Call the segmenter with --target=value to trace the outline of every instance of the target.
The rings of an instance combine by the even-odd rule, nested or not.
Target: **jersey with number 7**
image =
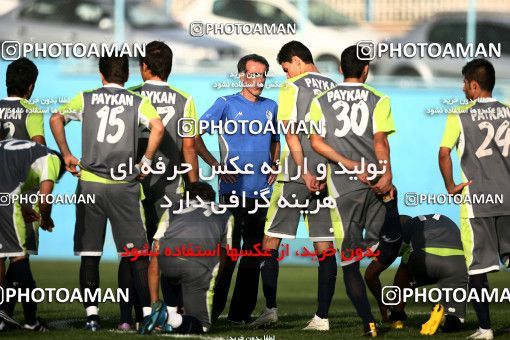
[[[66,124],[71,120],[77,120],[82,121],[82,153],[80,165],[83,169],[103,178],[112,179],[111,174],[112,168],[115,178],[124,174],[118,171],[119,165],[126,164],[121,170],[129,172],[125,180],[133,180],[138,174],[136,170],[127,168],[127,166],[136,164],[136,155],[138,140],[139,125],[148,126],[151,119],[160,117],[148,99],[141,96],[118,85],[108,84],[99,89],[81,92],[68,103],[57,110],[65,117]]]
[[[159,174],[152,174],[147,176],[142,183],[144,186],[144,192],[149,194],[156,193],[182,194],[184,190],[184,177],[174,175],[174,167],[181,171],[182,159],[182,150],[183,138],[194,138],[196,133],[194,127],[197,120],[197,116],[194,102],[192,97],[167,83],[160,81],[149,80],[144,83],[130,89],[150,99],[151,103],[156,109],[162,120],[165,130],[163,139],[153,159],[158,162],[161,160],[165,165],[166,172]],[[148,142],[149,132],[146,128],[142,127],[140,137],[138,159],[141,159],[145,148]],[[182,122],[189,121],[193,128],[189,131],[182,131]]]
[[[476,101],[473,101],[466,105],[453,109],[448,116],[441,146],[452,149],[456,146],[460,160],[462,181],[473,180],[472,184],[466,187],[463,194],[469,196],[461,206],[461,217],[469,218],[510,215],[510,164],[510,107],[492,98],[480,98]],[[485,195],[486,199],[480,204],[476,201],[476,197],[481,197]],[[497,200],[495,194],[500,194],[504,201]],[[492,204],[490,197],[494,200]]]

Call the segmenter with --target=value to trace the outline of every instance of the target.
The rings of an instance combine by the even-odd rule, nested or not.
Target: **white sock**
[[[33,330],[38,326],[39,326],[39,322],[40,321],[36,320],[35,324],[31,325],[26,324],[25,323],[24,328],[28,329]]]
[[[479,328],[479,330],[482,334],[483,333],[490,331],[492,329],[487,329]]]
[[[96,306],[90,306],[86,308],[86,313],[87,317],[93,315],[98,315],[99,308]]]
[[[169,313],[167,323],[173,328],[178,328],[182,323],[182,315],[181,315],[176,312],[171,312],[173,313]]]
[[[168,316],[169,316],[173,313],[177,313],[177,307],[175,307],[167,306],[167,308]],[[170,324],[170,317],[168,317],[167,320],[167,324]]]
[[[144,317],[145,317],[149,315],[151,315],[152,309],[151,307],[144,307],[142,308],[143,316]]]

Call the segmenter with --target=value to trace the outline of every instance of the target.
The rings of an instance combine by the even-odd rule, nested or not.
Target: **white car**
[[[433,83],[437,77],[459,77],[463,65],[468,61],[464,58],[458,57],[431,58],[427,56],[423,58],[393,58],[385,55],[380,59],[376,59],[373,64],[378,75],[402,77],[415,77],[429,83]],[[441,45],[452,44],[466,44],[466,38],[467,12],[454,12],[439,14],[418,24],[405,35],[391,39],[389,43],[399,44],[414,43],[432,43]],[[476,44],[483,44],[488,51],[489,44],[501,44],[501,57],[496,57],[491,59],[497,72],[498,79],[503,78],[510,79],[510,17],[507,13],[477,12]]]
[[[347,47],[356,43],[361,40],[370,40],[379,41],[383,37],[379,33],[364,25],[357,24],[348,18],[319,0],[308,0],[308,18],[305,18],[304,27],[299,27],[301,23],[301,15],[297,1],[273,0],[195,0],[175,18],[189,28],[192,23],[213,24],[296,24],[296,34],[261,35],[255,34],[251,35],[217,34],[219,32],[212,32],[208,35],[234,43],[244,49],[244,53],[257,53],[267,58],[273,71],[281,72],[276,60],[277,54],[283,44],[292,40],[299,40],[309,47],[313,54],[316,63],[320,65],[323,71],[336,71],[338,66],[341,52]]]

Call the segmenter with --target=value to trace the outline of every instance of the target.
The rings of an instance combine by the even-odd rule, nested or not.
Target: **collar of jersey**
[[[343,82],[338,85],[345,86],[362,86],[363,84],[364,83],[354,82]]]
[[[122,89],[123,87],[121,85],[113,83],[109,83],[107,84],[106,84],[102,87],[109,87],[118,88]]]
[[[21,100],[24,98],[14,96],[10,96],[5,98],[4,99],[4,100],[13,101]]]
[[[259,96],[257,100],[254,102],[251,101],[244,97],[241,92],[238,92],[237,95],[245,102],[250,104],[255,105],[260,102],[263,97]]]
[[[147,84],[149,84],[161,86],[169,86],[169,84],[167,82],[154,80],[148,80],[144,82]]]

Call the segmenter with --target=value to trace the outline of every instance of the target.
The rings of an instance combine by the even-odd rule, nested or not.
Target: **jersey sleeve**
[[[460,121],[458,115],[454,113],[450,113],[447,118],[445,127],[441,143],[441,147],[445,147],[451,149],[456,145],[460,135],[461,131]]]
[[[279,91],[278,104],[278,112],[277,119],[281,121],[291,121],[296,122],[297,118],[297,104],[296,106],[298,92],[296,86],[290,82],[286,81],[282,86]]]
[[[309,121],[315,124],[311,124],[311,134],[318,134],[325,138],[326,133],[325,122],[324,115],[319,101],[317,98],[314,98],[310,106]],[[316,128],[320,128],[319,132]]]
[[[143,97],[138,110],[138,122],[139,126],[142,125],[146,127],[147,128],[149,128],[149,122],[153,119],[161,119],[155,107],[151,104],[150,100],[146,97]]]
[[[182,133],[186,134],[182,137],[193,137],[199,134],[199,132],[197,128],[198,118],[194,101],[192,97],[191,96],[187,98],[187,100],[184,109],[183,117],[190,121],[194,123],[189,125],[191,127],[188,132],[187,129],[183,129]]]
[[[26,126],[29,137],[32,138],[36,136],[44,136],[44,129],[43,112],[39,107],[33,106],[35,107],[30,107],[30,111],[27,116],[26,121]]]
[[[200,118],[200,122],[201,121],[218,124],[221,121],[225,119],[225,110],[228,104],[226,97],[219,97],[215,102]],[[204,132],[211,133],[211,124],[207,124],[208,128],[204,131],[199,131],[199,134],[206,133]]]
[[[222,248],[226,248],[226,246],[232,247],[232,235],[234,224],[234,216],[232,215],[228,218],[224,234],[223,235],[221,242],[221,246]]]
[[[373,123],[373,134],[380,132],[384,132],[391,136],[395,131],[395,126],[392,112],[389,97],[385,96],[378,101],[374,110]]]
[[[66,125],[70,120],[76,120],[81,121],[84,107],[84,97],[83,92],[80,92],[67,103],[61,106],[57,110],[57,112],[64,116]]]

